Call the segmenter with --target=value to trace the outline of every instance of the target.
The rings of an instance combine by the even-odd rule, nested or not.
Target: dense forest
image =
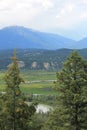
[[[65,61],[68,56],[73,50],[69,49],[65,49],[53,50],[47,50],[31,49],[19,49],[17,50],[17,54],[19,61],[19,65],[22,69],[35,70],[47,70],[56,71],[60,69],[60,67],[61,69],[64,61],[65,63]],[[1,50],[0,53],[0,69],[2,70],[6,70],[7,68],[11,62],[11,57],[13,53],[13,50]],[[82,50],[78,50],[78,51],[83,57],[87,59],[87,49],[80,49]]]
[[[24,81],[20,74],[20,72],[18,64],[18,60],[16,54],[16,52],[14,52],[14,56],[11,58],[12,62],[8,67],[7,71],[6,71],[3,79],[5,83],[6,87],[4,93],[0,93],[0,129],[3,130],[71,130],[86,130],[87,128],[87,120],[86,122],[87,116],[87,61],[83,57],[79,55],[77,51],[73,51],[67,58],[63,65],[63,66],[60,71],[56,73],[56,79],[58,79],[54,82],[54,86],[53,88],[57,93],[56,98],[47,97],[49,98],[46,100],[52,99],[54,103],[55,101],[55,106],[50,111],[46,113],[41,113],[43,112],[36,113],[36,109],[37,103],[28,99],[30,99],[30,97],[27,98],[26,95],[21,92],[20,87],[20,83],[21,85]]]

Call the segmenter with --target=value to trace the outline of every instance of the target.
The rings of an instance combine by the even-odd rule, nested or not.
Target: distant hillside
[[[17,50],[17,54],[19,61],[19,65],[22,69],[35,70],[49,70],[53,71],[51,70],[56,71],[54,70],[58,71],[62,67],[63,63],[69,55],[73,50],[71,49],[67,49],[51,50],[47,50],[31,49],[19,49],[21,50]],[[0,53],[0,70],[8,69],[7,68],[8,66],[11,62],[11,58],[13,55],[13,50],[1,50]],[[79,50],[79,52],[83,57],[87,59],[87,49],[83,49]]]
[[[77,45],[76,43],[75,48],[81,49],[82,48],[87,48],[87,37],[85,38],[84,38],[77,42]]]
[[[47,49],[51,50],[49,49],[53,50],[63,48],[73,48],[75,44],[75,41],[71,39],[69,39],[59,35],[49,33],[45,33],[41,32],[26,28],[17,26],[9,26],[11,27],[7,27],[0,30],[0,49],[15,49],[13,48],[26,49],[32,48],[41,49]]]

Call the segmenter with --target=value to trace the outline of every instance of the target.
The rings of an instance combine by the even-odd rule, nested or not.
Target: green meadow
[[[56,72],[40,71],[21,71],[20,74],[23,79],[25,82],[20,85],[20,88],[23,93],[30,94],[44,94],[49,95],[56,94],[56,93],[53,88],[54,86],[53,80],[56,80]],[[0,91],[5,91],[6,86],[4,80],[4,78],[5,72],[0,72]]]
[[[43,80],[41,81],[48,80],[55,80],[56,78],[56,72],[46,71],[41,71],[43,70],[39,71],[41,70],[35,71],[37,70],[33,71],[35,70],[31,71],[33,70],[29,71],[25,71],[23,72],[22,70],[21,75],[25,81],[32,81]]]

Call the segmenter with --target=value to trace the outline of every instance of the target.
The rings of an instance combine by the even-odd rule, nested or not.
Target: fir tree
[[[20,73],[18,65],[18,61],[16,55],[16,53],[14,53],[14,57],[12,58],[13,62],[12,63],[9,67],[8,71],[6,72],[4,80],[5,80],[7,88],[6,86],[6,93],[4,97],[4,103],[5,101],[4,105],[5,109],[4,112],[6,117],[4,118],[5,126],[4,125],[3,130],[27,130],[28,128],[29,121],[31,117],[34,113],[35,111],[35,107],[33,105],[29,106],[26,103],[24,99],[25,99],[22,94],[19,86],[22,82],[24,82],[22,78],[20,77]]]
[[[56,91],[57,89],[59,95],[58,96],[58,104],[56,109],[50,116],[43,129],[42,130],[62,130],[86,130],[87,128],[87,61],[81,57],[78,53],[78,52],[75,51],[69,56],[64,64],[64,65],[61,71],[57,73],[57,80],[55,83],[56,87]]]
[[[73,52],[71,55],[64,64],[64,66],[60,73],[59,71],[57,74],[57,78],[56,87],[57,87],[59,92],[60,92],[59,100],[61,101],[60,107],[63,107],[61,108],[62,110],[63,108],[64,114],[66,117],[65,123],[66,121],[67,123],[67,127],[68,129],[77,130],[83,130],[87,129],[87,125],[86,121],[87,117],[87,61],[82,58],[77,52]]]

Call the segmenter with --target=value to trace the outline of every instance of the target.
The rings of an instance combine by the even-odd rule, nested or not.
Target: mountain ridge
[[[87,38],[84,38],[78,41],[72,40],[74,39],[67,38],[61,35],[51,33],[43,32],[42,32],[24,27],[20,26],[7,26],[9,27],[5,27],[0,30],[0,45],[1,45],[0,49],[15,49],[13,48],[22,49],[30,49],[28,48],[35,49],[43,49],[54,50],[64,48],[74,49],[78,49],[87,48]]]
[[[6,49],[21,48],[25,49],[28,48],[44,49],[52,49],[50,50],[54,49],[55,51],[55,49],[66,48],[72,48],[72,45],[75,41],[71,39],[64,37],[60,35],[49,33],[41,32],[34,30],[30,29],[20,26],[9,26],[11,27],[6,27],[0,30],[0,37],[1,49]]]

